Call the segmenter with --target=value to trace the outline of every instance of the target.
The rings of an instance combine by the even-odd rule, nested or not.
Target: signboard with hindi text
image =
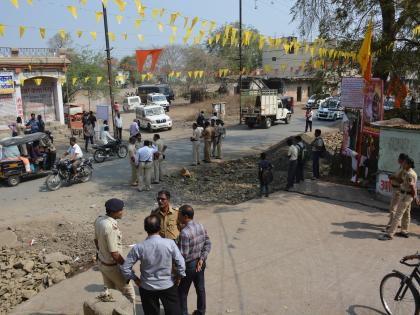
[[[364,106],[364,78],[343,77],[341,83],[341,90],[340,105],[346,108],[351,108],[362,109]]]
[[[14,89],[13,74],[12,72],[0,72],[0,94],[12,94],[14,93]]]

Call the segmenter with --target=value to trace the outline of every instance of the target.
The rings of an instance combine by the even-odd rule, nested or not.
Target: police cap
[[[115,198],[113,198],[106,201],[105,206],[107,212],[116,212],[122,210],[124,207],[124,203],[122,200]]]

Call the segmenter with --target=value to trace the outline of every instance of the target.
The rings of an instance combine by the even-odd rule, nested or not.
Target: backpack
[[[305,161],[307,159],[308,155],[308,153],[305,145],[301,146],[298,143],[296,146],[298,149],[298,161]]]

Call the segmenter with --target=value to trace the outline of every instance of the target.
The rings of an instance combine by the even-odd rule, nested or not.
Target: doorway
[[[302,88],[303,87],[299,86],[297,88],[297,102],[301,102],[302,100]]]

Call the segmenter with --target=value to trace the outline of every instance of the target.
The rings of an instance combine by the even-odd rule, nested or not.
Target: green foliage
[[[78,91],[86,91],[90,99],[92,98],[96,98],[105,94],[109,88],[107,82],[107,72],[106,59],[104,53],[97,53],[85,48],[80,50],[71,50],[68,55],[71,63],[66,74],[67,78],[66,82],[63,86],[63,98],[65,103],[73,101],[75,96]],[[102,81],[97,85],[97,77],[102,77]],[[73,86],[73,78],[77,78],[76,82]],[[90,78],[86,81],[85,83],[85,78]]]
[[[235,45],[231,46],[230,37],[225,46],[220,43],[222,43],[226,25],[224,25],[212,32],[211,36],[215,39],[216,33],[221,33],[221,38],[219,43],[217,44],[214,43],[211,45],[207,42],[206,48],[209,53],[215,55],[220,58],[223,62],[222,68],[225,67],[237,71],[239,70],[239,45]],[[262,66],[262,51],[258,47],[258,41],[251,41],[251,44],[248,46],[243,46],[242,51],[243,67],[247,69],[255,69]],[[259,35],[259,31],[251,26],[243,25],[243,29],[251,31],[255,34]],[[234,28],[239,29],[239,23],[235,22],[228,25]],[[239,38],[239,30],[236,34],[236,38],[240,39]]]

